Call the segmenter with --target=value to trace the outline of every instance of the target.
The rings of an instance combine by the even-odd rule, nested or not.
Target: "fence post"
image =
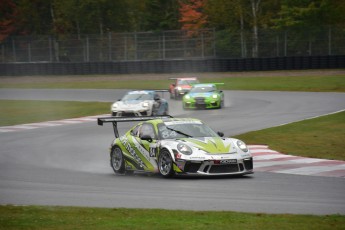
[[[216,57],[216,37],[215,28],[213,28],[213,44],[212,42],[213,48],[213,57]]]
[[[49,59],[51,63],[53,59],[52,56],[52,40],[50,35],[48,39],[49,49]]]
[[[276,50],[277,48],[276,52],[276,56],[279,57],[279,36],[276,36]]]
[[[203,59],[204,57],[204,38],[203,31],[201,31],[201,46],[202,44],[201,49],[201,55]]]
[[[284,55],[286,58],[287,54],[287,31],[285,31],[284,34]]]
[[[332,45],[331,47],[332,44],[331,43],[332,39],[331,34],[332,30],[330,26],[329,28],[328,39],[329,43],[328,41],[328,55],[332,55]]]
[[[1,44],[1,56],[2,54],[1,62],[5,62],[5,45],[3,44]]]
[[[137,36],[137,32],[135,32],[134,34],[135,38],[134,36],[135,40],[135,60],[138,60],[138,51]]]
[[[165,33],[163,30],[162,44],[162,59],[165,60],[165,54],[166,56],[165,51],[166,53],[165,48]]]
[[[16,52],[15,41],[13,37],[12,39],[12,47],[13,59],[15,63],[16,61]]]
[[[86,62],[89,62],[89,38],[87,34],[86,39]]]
[[[108,57],[109,61],[112,61],[112,52],[111,54],[112,48],[112,37],[111,32],[108,32]]]
[[[28,46],[28,61],[31,62],[32,61],[31,54],[31,38],[30,36],[28,43],[27,48]]]
[[[128,56],[127,51],[128,53],[127,48],[127,34],[125,34],[124,39],[124,58],[127,62]]]

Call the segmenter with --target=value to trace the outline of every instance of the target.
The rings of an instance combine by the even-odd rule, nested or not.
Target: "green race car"
[[[178,174],[191,175],[206,175],[211,176],[218,175],[243,175],[253,173],[253,159],[251,154],[245,143],[240,140],[232,138],[226,138],[223,133],[214,131],[199,119],[191,118],[174,118],[170,116],[158,116],[154,117],[135,117],[131,118],[119,117],[112,117],[98,118],[98,126],[110,121],[113,125],[115,138],[110,147],[110,165],[116,174],[130,174],[134,172],[139,172],[158,173],[164,177],[171,177]],[[140,121],[123,135],[119,135],[117,126],[118,122],[132,122],[135,121]]]
[[[184,110],[185,109],[205,109],[222,108],[224,105],[224,93],[223,91],[218,89],[216,85],[222,85],[225,83],[205,83],[203,84],[195,84],[191,89],[188,94],[184,95],[182,101]]]

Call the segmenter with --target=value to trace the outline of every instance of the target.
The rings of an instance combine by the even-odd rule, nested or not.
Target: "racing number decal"
[[[155,157],[156,155],[156,144],[150,144],[149,149],[149,156],[151,157]]]

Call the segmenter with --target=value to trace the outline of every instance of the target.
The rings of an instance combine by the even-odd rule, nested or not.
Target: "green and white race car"
[[[224,93],[223,91],[218,89],[216,85],[222,85],[225,83],[206,83],[202,84],[194,84],[188,94],[184,95],[182,101],[183,105],[183,109],[205,109],[222,108],[224,105]]]
[[[181,174],[188,175],[243,175],[253,173],[253,159],[251,154],[245,143],[237,139],[223,137],[222,133],[214,131],[200,120],[192,118],[174,118],[170,116],[159,116],[155,117],[135,117],[131,118],[117,117],[112,117],[98,118],[98,125],[109,122],[113,123],[115,138],[110,147],[110,164],[116,174],[129,174],[137,171],[155,173],[159,173],[164,177],[170,177]],[[118,122],[132,122],[137,121],[140,122],[127,131],[124,135],[120,136],[118,132]]]

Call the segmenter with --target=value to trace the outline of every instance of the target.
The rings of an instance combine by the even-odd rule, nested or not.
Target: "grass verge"
[[[307,120],[296,122],[289,124],[257,131],[255,131],[235,136],[235,137],[244,141],[248,144],[267,144],[270,148],[283,153],[307,157],[331,159],[341,160],[345,160],[345,112],[340,112],[338,113]]]
[[[186,229],[211,229],[215,230],[220,229],[258,229],[256,230],[285,229],[333,229],[331,230],[343,229],[345,222],[345,216],[337,215],[327,215],[323,216],[309,215],[275,214],[268,214],[256,213],[258,214],[221,211],[175,211],[156,209],[132,209],[118,208],[114,209],[100,208],[56,207],[24,206],[0,206],[0,229],[4,229],[8,230],[13,229],[88,229],[139,229],[143,230],[150,229]]]
[[[345,75],[331,76],[258,76],[225,77],[223,73],[221,78],[219,75],[210,73],[208,76],[201,78],[201,82],[223,82],[226,84],[221,88],[224,90],[248,90],[271,91],[295,91],[330,92],[345,92]],[[3,80],[0,79],[0,88],[32,88],[77,89],[162,89],[167,89],[172,82],[172,80],[168,80],[166,76],[160,78],[156,76],[156,79],[152,80],[147,76],[148,80],[144,79],[120,79],[119,77],[108,75],[94,76],[84,77],[80,76],[66,77],[60,77],[34,78],[31,80],[24,77],[17,77],[12,82],[11,79]],[[146,77],[144,74],[142,78]]]
[[[0,115],[0,126],[4,126],[38,122],[56,120],[70,118],[74,118],[94,115],[105,114],[109,113],[111,103],[95,102],[79,102],[57,101],[36,101],[10,100],[0,100],[0,106],[1,110]]]

